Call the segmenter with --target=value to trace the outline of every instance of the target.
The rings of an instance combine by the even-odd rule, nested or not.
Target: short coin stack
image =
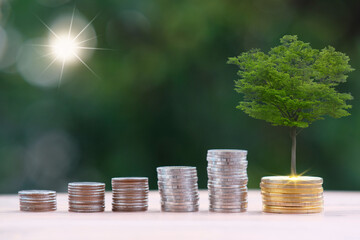
[[[315,177],[301,176],[297,177],[281,176],[273,176],[271,177],[263,177],[260,184],[263,202],[263,211],[270,213],[292,213],[296,214],[317,213],[322,212],[323,208],[323,189],[322,187],[323,179],[319,177]]]
[[[161,207],[162,211],[169,212],[194,212],[199,210],[199,203],[198,205],[199,198],[198,187],[197,180],[198,182],[197,172],[195,167],[181,166],[175,166],[171,167],[157,167],[158,181],[158,186],[161,197]]]
[[[112,190],[113,194],[112,210],[115,211],[146,211],[148,208],[148,194],[149,190],[148,179],[147,177],[122,177],[118,178],[112,178]]]
[[[68,188],[69,212],[103,212],[105,208],[105,184],[96,182],[74,182],[68,184]]]
[[[208,150],[207,157],[208,165],[207,169],[208,175],[208,180],[209,202],[210,200],[209,210],[213,212],[243,212],[247,210],[247,184],[248,180],[247,173],[247,167],[248,163],[246,158],[247,154],[247,150],[216,149]]]
[[[20,203],[20,210],[23,211],[38,212],[55,211],[56,209],[56,193],[55,191],[43,190],[24,190],[18,192]]]

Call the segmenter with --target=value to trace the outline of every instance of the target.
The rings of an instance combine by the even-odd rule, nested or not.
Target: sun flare
[[[52,50],[54,57],[58,58],[61,61],[70,61],[76,59],[76,55],[77,57],[79,50],[78,48],[79,46],[77,41],[67,36],[59,36],[59,38],[56,38],[51,42]]]
[[[60,68],[59,87],[61,82],[64,72],[66,64],[71,63],[81,62],[90,72],[98,78],[98,76],[83,59],[81,54],[83,51],[102,50],[108,50],[110,49],[92,47],[87,44],[88,42],[97,38],[96,36],[84,40],[80,40],[80,37],[96,18],[96,16],[89,22],[80,30],[74,34],[74,21],[75,9],[74,7],[68,29],[52,29],[45,23],[40,19],[39,19],[49,31],[52,34],[49,38],[48,44],[37,44],[34,46],[48,48],[49,52],[42,57],[52,57],[50,62],[43,72],[47,71],[56,62],[60,63],[61,69]]]

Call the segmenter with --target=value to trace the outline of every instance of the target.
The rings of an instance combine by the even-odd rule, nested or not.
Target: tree
[[[227,63],[237,65],[240,69],[237,73],[241,78],[235,81],[235,90],[244,96],[237,107],[253,118],[265,120],[275,126],[284,126],[289,128],[292,141],[291,160],[291,174],[296,176],[296,137],[300,130],[308,127],[312,122],[322,119],[326,116],[338,118],[350,115],[347,109],[352,107],[345,102],[352,99],[351,94],[337,92],[336,87],[341,83],[346,82],[347,74],[353,70],[349,64],[349,57],[330,46],[321,50],[313,49],[309,44],[298,40],[297,36],[286,35],[280,39],[280,45],[271,49],[267,54],[257,49],[242,53],[239,57],[230,57]]]

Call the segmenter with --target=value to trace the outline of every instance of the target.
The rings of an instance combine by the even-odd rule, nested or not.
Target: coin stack
[[[196,167],[180,166],[172,166],[168,167],[157,167],[158,181],[158,186],[161,197],[161,207],[162,211],[169,212],[194,212],[199,210],[199,206],[198,202],[199,200],[198,185],[197,183],[198,179],[197,174]]]
[[[207,157],[208,165],[207,169],[208,175],[208,188],[210,205],[209,206],[209,210],[213,212],[245,212],[247,209],[247,184],[248,180],[247,173],[247,150],[215,149],[212,150],[208,150]]]
[[[322,212],[323,208],[323,189],[322,187],[323,179],[319,177],[315,177],[301,176],[297,177],[281,176],[273,176],[271,177],[263,177],[260,184],[263,203],[263,212],[274,213],[292,213],[296,214],[317,213]]]
[[[20,201],[20,210],[23,211],[36,212],[55,211],[56,209],[56,193],[55,191],[43,190],[24,190],[18,192],[19,197]]]
[[[148,179],[147,177],[120,177],[116,178],[112,178],[112,193],[113,191],[112,200],[113,198],[112,207],[112,211],[146,211],[148,208],[148,194],[149,190]]]
[[[105,208],[105,184],[96,182],[74,182],[68,184],[68,188],[69,212],[103,212]]]

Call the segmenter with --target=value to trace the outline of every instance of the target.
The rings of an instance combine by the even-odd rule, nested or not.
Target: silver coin
[[[193,195],[198,193],[198,190],[196,189],[182,189],[178,190],[174,189],[170,190],[166,189],[159,189],[159,193],[163,195]]]
[[[222,176],[231,175],[247,175],[247,169],[233,168],[209,168],[208,166],[207,171],[208,175],[213,174]]]
[[[69,210],[67,211],[71,212],[86,213],[100,212],[104,212],[104,209],[75,209],[69,208]]]
[[[197,173],[195,172],[191,173],[186,173],[178,174],[180,173],[174,174],[167,173],[165,174],[158,173],[157,176],[158,178],[167,179],[177,179],[181,178],[179,179],[188,178],[197,178]]]
[[[238,184],[246,184],[248,183],[248,179],[246,178],[214,178],[212,177],[208,179],[208,183],[220,183],[229,184],[233,183]]]
[[[199,196],[199,194],[195,192],[191,193],[171,193],[163,194],[165,193],[160,193],[161,197],[165,199],[168,198],[195,198]]]
[[[246,208],[242,209],[229,209],[213,208],[209,208],[209,211],[213,212],[224,213],[235,213],[246,212],[247,210]]]
[[[209,153],[214,154],[220,154],[218,153],[224,154],[222,153],[231,154],[247,154],[247,150],[235,149],[210,149],[206,152],[209,154]]]
[[[181,205],[176,205],[162,204],[161,207],[161,209],[165,209],[180,210],[187,210],[198,209],[199,207],[199,205],[197,204]]]
[[[76,190],[68,189],[68,193],[70,194],[74,194],[77,195],[77,194],[81,195],[85,195],[98,194],[98,195],[103,194],[105,193],[105,189],[99,190]]]
[[[236,157],[232,156],[232,157],[227,156],[211,155],[207,155],[206,160],[224,161],[234,162],[238,162],[245,161],[247,162],[247,158],[242,156],[234,156]]]
[[[141,205],[135,206],[137,205],[132,206],[128,205],[112,205],[113,210],[114,209],[119,209],[117,210],[124,209],[142,209],[146,208],[147,210],[148,206],[149,205]]]
[[[185,196],[181,195],[177,196],[161,196],[162,199],[171,201],[173,200],[177,201],[175,200],[199,200],[199,194],[194,194],[196,195]]]
[[[117,194],[113,194],[112,196],[113,198],[122,199],[122,198],[127,199],[147,199],[148,197],[148,195],[147,194],[139,195],[129,195]]]
[[[235,165],[247,167],[248,165],[248,164],[247,160],[238,160],[230,159],[232,160],[226,159],[222,159],[207,158],[208,165],[212,165],[216,166],[218,165],[231,166]]]
[[[118,200],[123,199],[130,199],[137,200],[144,199],[148,199],[148,196],[147,195],[141,196],[135,196],[137,195],[133,196],[127,196],[117,195],[113,195],[112,198],[115,199],[120,199]]]
[[[246,187],[247,185],[247,181],[229,181],[213,180],[208,180],[208,184],[217,185],[235,185],[233,184]]]
[[[196,178],[191,178],[185,179],[187,178],[181,179],[171,180],[167,179],[163,179],[159,178],[158,181],[158,182],[163,183],[170,183],[177,184],[181,183],[188,184],[197,183],[198,179]]]
[[[163,197],[170,198],[194,198],[199,196],[199,193],[197,192],[185,192],[181,193],[180,191],[180,193],[176,192],[170,193],[161,193],[160,191],[160,195]]]
[[[144,191],[149,191],[149,188],[134,188],[136,187],[132,188],[117,188],[113,187],[112,190],[113,191],[133,191],[135,192],[142,191],[146,192]]]
[[[244,199],[243,199],[235,201],[223,201],[218,199],[214,200],[212,198],[209,202],[210,204],[217,205],[235,205],[237,206],[242,204],[247,203],[247,198],[246,198]]]
[[[247,208],[247,204],[241,205],[234,205],[230,206],[224,205],[214,205],[210,204],[209,207],[209,208],[214,209],[245,209]]]
[[[112,178],[112,181],[123,182],[123,181],[127,182],[130,181],[139,182],[139,181],[143,182],[147,182],[148,180],[148,178],[146,177],[116,177]]]
[[[174,190],[182,191],[183,190],[196,190],[198,189],[198,185],[190,185],[186,186],[182,185],[183,186],[179,185],[166,185],[158,184],[158,189],[171,191]]]
[[[135,195],[141,196],[145,195],[148,195],[149,191],[149,190],[145,191],[136,191],[138,192],[129,191],[125,192],[121,191],[113,191],[112,193],[116,195],[123,195],[125,196],[130,195],[128,196]]]
[[[187,181],[198,181],[198,177],[196,176],[175,176],[177,177],[173,176],[165,176],[167,177],[162,176],[158,176],[158,181],[165,181],[163,182],[168,181],[172,182]]]
[[[176,209],[164,207],[163,207],[160,209],[164,212],[195,212],[199,211],[199,208],[197,207],[192,207],[185,209]]]
[[[239,189],[241,190],[225,189],[208,189],[209,194],[211,194],[219,196],[224,195],[222,196],[235,195],[233,196],[237,195],[240,195],[248,192],[246,191],[248,190]]]
[[[167,186],[171,187],[182,186],[186,187],[186,186],[188,187],[197,186],[198,183],[196,182],[175,182],[177,183],[173,182],[166,182],[158,181],[158,187],[159,185],[162,186],[167,187]]]
[[[112,211],[116,212],[117,211],[127,212],[140,211],[146,211],[148,210],[148,206],[131,206],[133,207],[125,206],[114,206],[112,209]]]
[[[48,202],[56,202],[56,198],[33,198],[27,197],[29,198],[19,198],[20,202],[45,202],[43,203]]]
[[[42,195],[48,196],[46,195],[56,195],[56,191],[48,190],[22,190],[17,193],[20,195],[29,195],[34,196],[39,195],[43,196]]]
[[[162,167],[157,167],[157,172],[163,173],[164,172],[187,172],[196,171],[196,167],[186,166],[164,166]]]
[[[247,169],[246,168],[234,167],[223,167],[217,166],[219,167],[208,166],[207,168],[207,172],[222,173],[228,173],[226,174],[234,173],[232,174],[241,173],[246,173]]]
[[[104,186],[105,188],[105,183],[95,182],[72,182],[67,184],[69,185],[67,186],[78,186],[93,187]]]
[[[240,184],[234,184],[236,183],[230,184],[232,183],[228,184],[214,184],[210,182],[209,181],[207,185],[209,189],[210,188],[212,187],[219,188],[237,188],[235,189],[242,188],[246,188],[246,185]]]
[[[178,181],[198,181],[198,177],[196,176],[181,176],[183,177],[175,176],[177,177],[171,176],[165,176],[167,177],[162,176],[158,176],[158,180],[161,181],[180,182]]]
[[[117,186],[121,187],[126,186],[124,187],[128,186],[131,187],[136,186],[143,187],[147,187],[149,186],[148,182],[114,182],[114,181],[110,184],[113,186]]]

